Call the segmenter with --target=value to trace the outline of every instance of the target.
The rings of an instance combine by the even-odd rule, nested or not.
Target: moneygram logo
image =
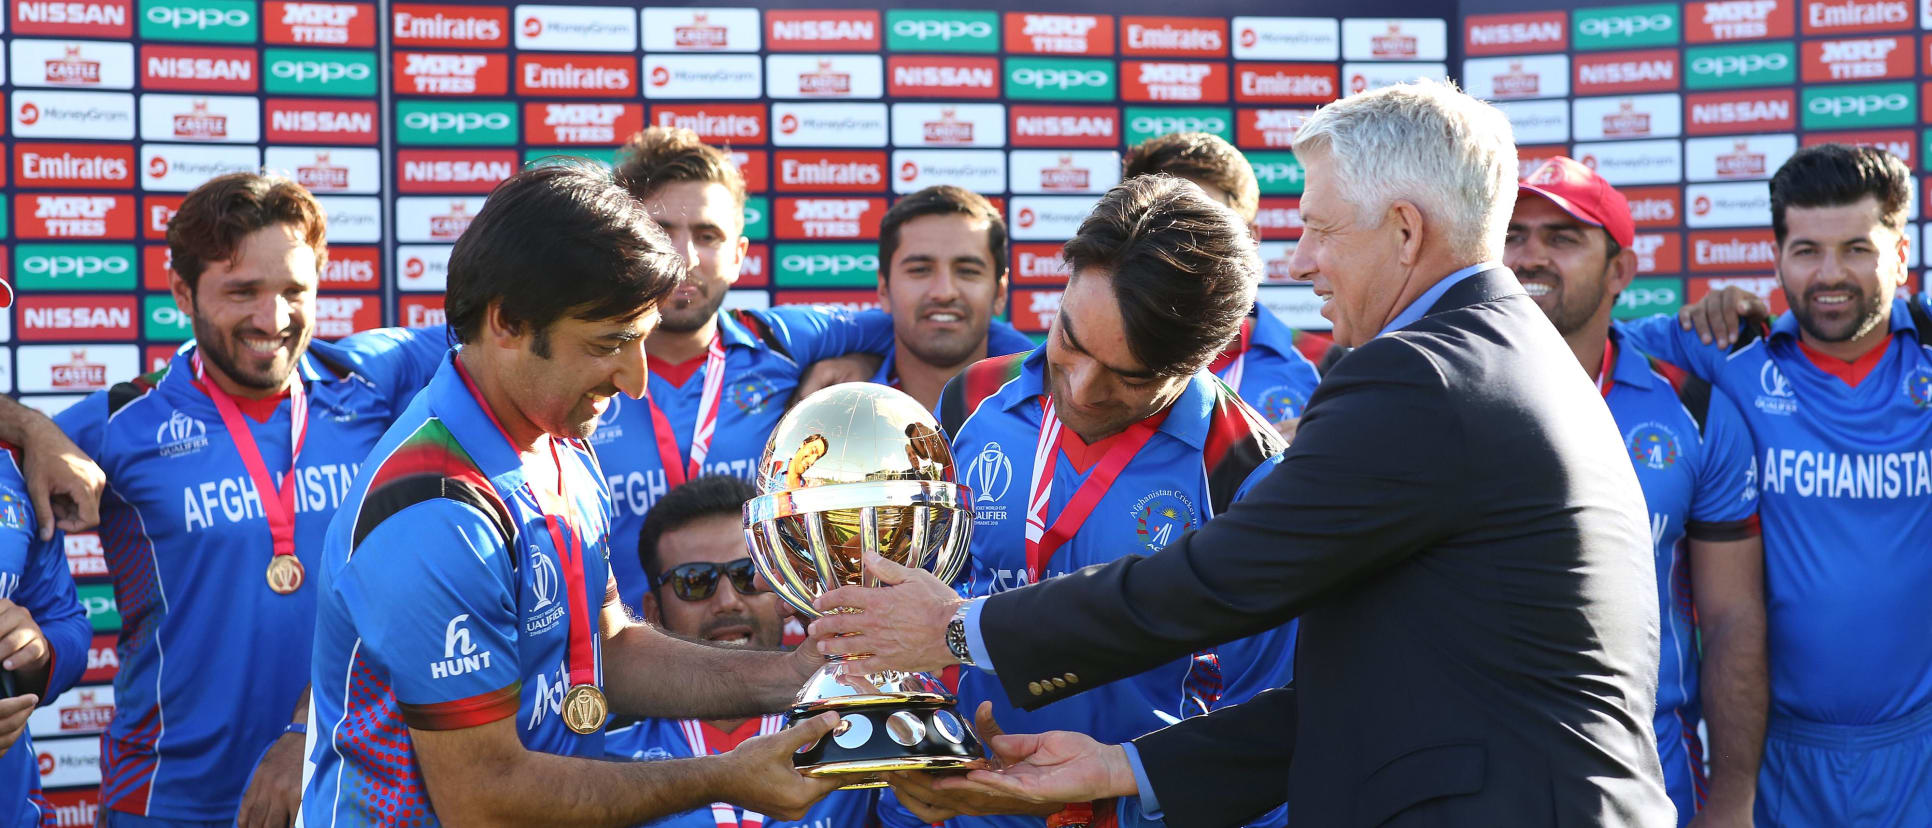
[[[777,260],[776,283],[784,287],[869,287],[876,284],[879,262],[874,244],[821,244],[805,245],[779,244],[774,247]]]
[[[1914,123],[1916,115],[1916,91],[1912,83],[1880,84],[1807,88],[1804,92],[1802,121],[1805,129],[1851,128],[1877,126],[1901,126]]]
[[[998,50],[997,32],[998,20],[995,12],[944,12],[901,10],[887,10],[886,15],[887,43],[889,51],[942,51],[952,53],[991,53]]]
[[[1008,96],[1015,99],[1042,100],[1111,100],[1117,95],[1112,63],[1107,61],[1009,58],[1007,62]]]
[[[264,81],[267,92],[325,95],[362,96],[374,95],[377,87],[377,72],[373,53],[336,50],[302,50],[269,48],[263,56],[269,70]]]
[[[1691,89],[1704,89],[1793,84],[1796,78],[1796,53],[1793,43],[1786,42],[1728,46],[1692,48],[1686,50],[1685,59],[1689,70],[1684,84]]]
[[[472,105],[405,101],[398,104],[401,128],[397,135],[399,143],[414,144],[507,145],[516,143],[517,117],[514,104],[507,102],[483,102]]]
[[[142,0],[140,14],[140,36],[146,39],[247,43],[257,40],[258,19],[255,12],[257,4],[248,0]]]
[[[1591,50],[1674,44],[1680,39],[1679,7],[1675,4],[1652,4],[1592,9],[1577,9],[1573,14],[1572,46],[1578,50]]]
[[[1207,108],[1142,108],[1130,107],[1124,110],[1128,128],[1126,144],[1134,145],[1153,137],[1178,132],[1209,132],[1231,142],[1234,138],[1231,112],[1227,109]]]

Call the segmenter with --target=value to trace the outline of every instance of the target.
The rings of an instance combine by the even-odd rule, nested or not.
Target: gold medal
[[[274,555],[266,571],[266,578],[269,586],[274,592],[284,595],[294,593],[302,586],[305,575],[304,567],[295,555]]]
[[[586,735],[597,732],[604,726],[608,712],[607,702],[600,689],[591,684],[580,684],[569,688],[563,701],[562,717],[567,727],[575,733]]]

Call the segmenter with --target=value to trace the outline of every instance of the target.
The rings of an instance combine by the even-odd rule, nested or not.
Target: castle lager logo
[[[64,52],[59,58],[48,58],[43,61],[45,83],[52,85],[92,87],[102,85],[101,61],[83,57],[81,44],[69,44],[64,46]],[[17,52],[22,46],[22,42],[14,41]]]
[[[758,10],[754,8],[682,8],[648,7],[643,10],[642,29],[645,52],[685,52],[758,51],[762,37]]]
[[[291,172],[296,180],[317,193],[356,193],[375,194],[381,190],[381,154],[374,149],[342,147],[296,147],[272,146],[265,152],[265,165],[268,169]],[[334,241],[347,241],[337,236]]]
[[[773,55],[767,59],[768,93],[773,98],[880,98],[884,92],[884,75],[882,58],[872,55]]]

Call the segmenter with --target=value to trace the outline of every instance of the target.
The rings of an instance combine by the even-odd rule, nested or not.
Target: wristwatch
[[[973,602],[967,601],[961,603],[948,623],[945,638],[947,646],[953,656],[962,664],[969,666],[976,666],[971,652],[966,630],[967,617]]]

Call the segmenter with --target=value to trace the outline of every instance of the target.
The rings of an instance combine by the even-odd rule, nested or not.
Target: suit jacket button
[[[1050,680],[1051,682],[1056,689],[1063,689],[1067,686],[1067,682],[1062,678],[1057,677]]]
[[[1045,689],[1039,681],[1029,682],[1028,688],[1031,694],[1035,696],[1039,696],[1043,694]]]
[[[1069,672],[1064,675],[1064,681],[1068,684],[1077,684],[1079,680],[1076,674]]]

